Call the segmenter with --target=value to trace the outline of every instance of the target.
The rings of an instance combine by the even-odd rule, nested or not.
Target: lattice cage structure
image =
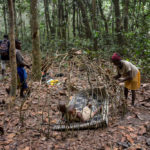
[[[62,86],[65,86],[67,92],[68,100],[66,100],[66,104],[72,103],[72,100],[74,103],[76,108],[79,109],[84,109],[82,108],[86,105],[85,103],[90,100],[90,102],[96,102],[93,107],[97,107],[101,106],[102,110],[102,111],[88,121],[86,122],[74,122],[62,121],[61,119],[61,115],[60,117],[55,124],[46,124],[42,123],[43,127],[45,125],[52,130],[60,131],[73,130],[87,129],[98,128],[102,126],[107,126],[109,121],[109,117],[111,116],[112,117],[117,114],[117,110],[122,103],[124,98],[123,95],[123,91],[121,87],[114,81],[113,77],[114,73],[114,69],[112,68],[112,64],[101,59],[89,60],[88,56],[82,55],[75,55],[70,57],[69,55],[65,55],[60,59],[59,60],[59,73],[64,73],[66,77],[66,79]],[[54,67],[56,63],[54,61],[52,65]],[[52,70],[52,67],[49,69]],[[72,97],[71,99],[69,98]],[[59,100],[58,103],[59,105]]]

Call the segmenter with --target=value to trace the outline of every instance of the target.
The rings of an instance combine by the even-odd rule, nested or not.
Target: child
[[[26,68],[30,69],[30,66],[27,64],[26,63],[24,60],[24,59],[20,51],[21,49],[21,42],[18,40],[15,41],[16,49],[16,57],[17,67],[17,71],[19,78],[20,86],[21,88],[20,93],[20,97],[24,97],[24,91],[28,89],[28,87],[26,81],[27,77],[27,73],[24,67],[28,67]],[[29,93],[29,90],[28,91]]]
[[[71,105],[67,107],[64,103],[60,103],[58,106],[58,110],[61,111],[62,115],[62,119],[64,119],[64,117],[67,121],[71,122],[76,121],[78,122],[79,121],[83,122],[88,121],[96,115],[100,109],[93,112],[91,108],[92,105],[90,104],[84,107],[82,111],[78,111],[75,107],[74,109],[74,105]]]
[[[21,49],[21,42],[19,40],[15,40],[16,52],[16,60],[17,66],[18,82],[18,87],[21,88],[20,91],[20,97],[23,97],[21,98],[25,97],[24,92],[25,91],[27,91],[27,94],[31,93],[30,92],[26,82],[27,77],[27,73],[24,67],[26,67],[30,69],[30,66],[27,64],[26,63],[24,60],[24,59],[20,51]],[[6,91],[9,95],[10,92],[10,89],[6,89]]]
[[[111,59],[114,65],[117,67],[118,75],[117,75],[114,77],[117,81],[117,78],[120,82],[124,82],[125,84],[124,93],[126,100],[128,97],[128,90],[131,90],[132,94],[132,105],[134,105],[135,99],[135,90],[139,89],[140,87],[140,73],[137,67],[131,63],[127,61],[121,59],[120,55],[116,53],[114,53]],[[124,78],[119,78],[122,77]]]

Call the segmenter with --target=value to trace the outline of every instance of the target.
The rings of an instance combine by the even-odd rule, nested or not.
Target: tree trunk
[[[76,36],[75,27],[75,10],[76,6],[75,8],[76,4],[75,6],[75,0],[73,0],[73,24],[72,22],[73,26],[73,32],[74,38]]]
[[[22,15],[21,4],[22,4],[20,0],[19,1],[19,19],[20,17],[19,25],[21,28],[21,40],[23,41],[24,37],[23,34],[24,36],[23,31],[23,27],[22,23],[23,25]]]
[[[80,11],[78,7],[77,10],[77,24],[78,34],[79,38],[81,34],[80,29],[80,24],[81,26],[80,21]]]
[[[11,72],[11,93],[10,91],[11,96],[16,97],[17,80],[17,74],[16,67],[17,69],[16,62],[16,56],[15,41],[15,32],[14,17],[14,13],[13,4],[13,0],[8,0],[9,11],[10,29],[10,56]]]
[[[41,77],[41,58],[40,43],[39,32],[38,17],[38,10],[37,6],[38,8],[37,4],[38,0],[31,0],[31,7],[30,5],[31,13],[31,19],[30,23],[31,22],[32,38],[32,59],[33,57],[32,64],[32,71],[33,79],[36,81],[40,81]]]
[[[61,0],[58,0],[58,10],[57,8],[58,14],[58,24],[57,33],[59,39],[60,37],[60,40],[62,36],[61,35],[61,5],[62,5],[60,1]]]
[[[104,22],[105,27],[105,31],[107,35],[108,33],[108,27],[107,20],[103,12],[102,5],[102,4],[101,0],[97,1],[99,2],[99,7],[101,16]]]
[[[62,49],[65,49],[66,47],[66,27],[65,12],[64,7],[65,1],[63,0],[58,0],[58,6],[59,14],[58,12],[59,22],[59,35],[62,40],[63,40],[62,45]]]
[[[56,36],[55,37],[56,33],[56,19],[57,11],[55,5],[55,3],[53,3],[52,8],[52,24],[51,31],[51,35],[53,38],[54,40]]]
[[[96,35],[97,30],[97,26],[96,13],[96,0],[92,0],[92,16],[93,20],[92,18],[93,22],[93,28],[95,32],[95,34],[93,38],[94,42],[93,48],[95,49],[93,50],[97,50],[98,49],[97,44],[97,33]]]
[[[128,10],[129,4],[129,0],[125,0],[124,3],[124,29],[127,33],[128,31]]]
[[[63,5],[62,6],[62,18],[61,22],[62,26],[62,37],[64,41],[65,46],[66,44],[66,25],[67,15],[67,11],[66,13],[64,6],[65,8],[66,2],[65,0],[62,0]]]
[[[66,33],[66,35],[68,35],[68,36],[66,36],[66,40],[69,40],[70,39],[70,33],[69,33],[70,32],[70,21],[69,21],[69,12],[68,13],[69,3],[68,0],[63,1],[65,2],[65,9],[64,9],[65,11],[64,11],[64,20],[65,20],[64,29]],[[66,41],[65,42],[66,42]],[[66,44],[67,44],[67,43]]]
[[[108,37],[109,37],[109,29],[108,24],[111,14],[111,10],[112,10],[110,7],[110,14],[107,18],[104,14],[104,12],[102,8],[102,1],[100,0],[98,1],[99,5],[99,8],[101,16],[104,22],[105,31],[104,38],[106,42],[106,45],[109,45],[110,43],[110,41]],[[113,25],[113,22],[112,23]]]
[[[91,38],[92,34],[88,19],[88,17],[86,11],[86,10],[82,1],[83,0],[77,0],[78,7],[80,8],[82,15],[83,22],[85,27],[86,36],[87,38]]]
[[[14,17],[15,31],[15,38],[18,39],[18,32],[17,21],[16,18],[17,20],[16,7],[16,3],[15,5],[16,1],[17,0],[13,0],[14,13]]]
[[[7,1],[3,0],[3,12],[4,20],[5,30],[5,34],[7,34],[7,24],[6,13],[7,15],[6,10],[6,2]]]
[[[120,11],[119,0],[113,0],[114,5],[115,17],[116,29],[115,27],[116,32],[117,40],[118,45],[122,45],[123,43],[123,39],[121,31],[121,26]]]
[[[48,5],[49,7],[48,2],[48,0],[44,0],[45,16],[46,27],[47,33],[47,38],[50,39],[51,27],[50,17],[49,14],[49,10]]]

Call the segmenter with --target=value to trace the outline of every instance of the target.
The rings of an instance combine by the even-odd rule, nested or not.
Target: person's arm
[[[133,79],[132,78],[132,73],[133,72],[129,71],[127,72],[127,76],[124,78],[119,79],[120,82],[124,82],[125,81]]]
[[[10,47],[10,41],[8,41],[8,51]]]
[[[20,60],[20,65],[27,67],[29,70],[30,68],[30,66],[23,61],[25,60],[21,61]]]
[[[24,62],[24,60],[20,52],[17,52],[16,54],[16,58],[20,65],[23,66],[27,66],[25,67],[30,68],[30,66]]]
[[[117,75],[113,77],[115,80],[119,79],[121,77],[121,73],[120,75],[119,71]]]

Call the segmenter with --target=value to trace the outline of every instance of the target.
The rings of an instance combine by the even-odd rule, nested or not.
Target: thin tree
[[[92,0],[92,16],[93,24],[93,28],[95,32],[93,39],[94,41],[94,45],[93,46],[94,50],[97,50],[98,49],[97,42],[97,38],[96,34],[97,30],[97,25],[96,12],[96,0]]]
[[[105,31],[108,35],[108,23],[105,15],[104,14],[102,7],[102,0],[99,0],[98,2],[101,16],[104,22],[105,27]]]
[[[3,0],[3,13],[4,19],[5,31],[6,35],[7,33],[7,21],[6,17],[7,13],[6,8],[7,10],[6,6],[6,2],[8,1]]]
[[[17,1],[19,2],[19,11],[18,9],[19,13],[19,24],[21,31],[20,29],[21,37],[22,42],[24,38],[23,29],[23,20],[22,16],[23,18],[22,10],[21,6],[22,4],[21,0]]]
[[[17,40],[18,38],[18,31],[17,22],[17,18],[16,5],[16,0],[13,0],[13,4],[14,12],[14,17],[15,31],[15,36]]]
[[[66,24],[65,11],[64,7],[65,3],[65,0],[58,0],[58,12],[59,26],[58,35],[63,41],[62,45],[62,49],[65,49],[66,47]]]
[[[115,31],[116,29],[117,43],[118,45],[122,45],[123,43],[123,37],[121,31],[122,33],[121,26],[121,22],[120,11],[120,7],[119,0],[113,0],[115,15],[115,22],[116,26]]]
[[[76,28],[75,21],[75,17],[76,9],[75,0],[73,0],[72,4],[73,10],[73,23],[72,21],[73,29],[73,33],[74,37],[76,37],[75,26]]]
[[[30,8],[31,12],[31,28],[32,32],[31,30],[32,38],[32,72],[34,80],[39,81],[41,78],[41,58],[40,43],[39,32],[38,17],[38,0],[31,0],[31,4]]]
[[[129,4],[129,0],[125,0],[124,3],[124,29],[127,33],[128,31],[128,13],[129,9],[128,11]]]
[[[86,10],[84,4],[82,0],[77,0],[78,7],[80,8],[82,15],[83,22],[85,30],[86,36],[87,38],[91,38],[92,34],[92,33],[89,22]]]
[[[10,28],[9,26],[10,34],[10,62],[11,66],[10,64],[11,68],[11,90],[10,92],[11,96],[16,97],[16,93],[17,81],[17,74],[16,67],[17,69],[16,62],[16,57],[15,42],[15,31],[14,16],[14,11],[13,4],[13,0],[8,0],[9,12]]]
[[[45,16],[46,27],[47,35],[47,39],[49,40],[50,39],[51,27],[51,23],[49,13],[49,6],[48,8],[49,4],[48,6],[48,0],[44,0],[44,4]]]

